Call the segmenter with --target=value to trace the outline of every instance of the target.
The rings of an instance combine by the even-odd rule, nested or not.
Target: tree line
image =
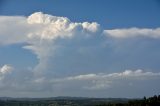
[[[154,95],[153,97],[147,97],[149,98],[144,97],[143,99],[138,99],[130,100],[126,103],[110,103],[95,105],[98,106],[160,106],[160,95],[156,96],[158,95]]]

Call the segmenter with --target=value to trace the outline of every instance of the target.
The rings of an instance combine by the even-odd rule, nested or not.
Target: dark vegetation
[[[134,99],[116,98],[87,98],[69,97],[65,97],[47,98],[0,98],[0,106],[160,106],[160,95],[158,96],[155,95],[155,96],[147,98],[145,97],[142,99]]]

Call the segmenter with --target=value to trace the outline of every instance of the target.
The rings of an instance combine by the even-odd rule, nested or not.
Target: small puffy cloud
[[[4,80],[8,75],[9,74],[13,71],[13,67],[9,65],[5,65],[1,67],[0,68],[0,81]],[[1,86],[1,81],[0,84]]]
[[[0,70],[0,74],[4,75],[5,74],[10,73],[13,69],[13,67],[9,65],[5,65],[1,67]]]
[[[107,36],[109,36],[115,38],[123,38],[136,37],[140,36],[144,37],[155,38],[160,38],[160,28],[151,29],[143,28],[126,28],[122,29],[118,29],[104,30],[104,34]]]

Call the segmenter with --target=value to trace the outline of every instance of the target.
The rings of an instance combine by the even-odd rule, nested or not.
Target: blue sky
[[[0,3],[0,92],[1,96],[24,97],[37,97],[60,96],[76,96],[99,97],[136,97],[151,96],[159,93],[160,87],[157,83],[160,81],[160,68],[159,64],[160,60],[160,13],[160,4],[159,0],[100,0],[102,1],[96,0],[45,0],[1,0]]]
[[[87,1],[79,0],[70,0],[66,1],[62,0],[46,0],[48,1],[41,0],[37,1],[25,0],[13,0],[15,1],[7,0],[1,0],[1,4],[0,2],[1,7],[0,14],[3,15],[23,15],[27,16],[33,13],[34,12],[41,11],[48,14],[52,14],[58,16],[65,16],[72,20],[72,21],[79,22],[88,21],[92,22],[95,21],[99,23],[105,28],[111,28],[130,27],[134,27],[132,26],[139,27],[149,27],[147,28],[155,27],[153,28],[158,27],[160,23],[159,18],[160,20],[159,10],[160,12],[160,4],[159,0],[133,0],[123,0],[119,1],[115,0],[101,0],[100,2],[97,0],[85,0]]]

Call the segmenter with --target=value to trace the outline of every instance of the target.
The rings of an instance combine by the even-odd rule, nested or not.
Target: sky
[[[62,96],[85,97],[113,97],[137,98],[145,96],[152,96],[160,93],[160,64],[160,13],[160,0],[78,0],[20,0],[0,0],[0,97],[51,97]]]

